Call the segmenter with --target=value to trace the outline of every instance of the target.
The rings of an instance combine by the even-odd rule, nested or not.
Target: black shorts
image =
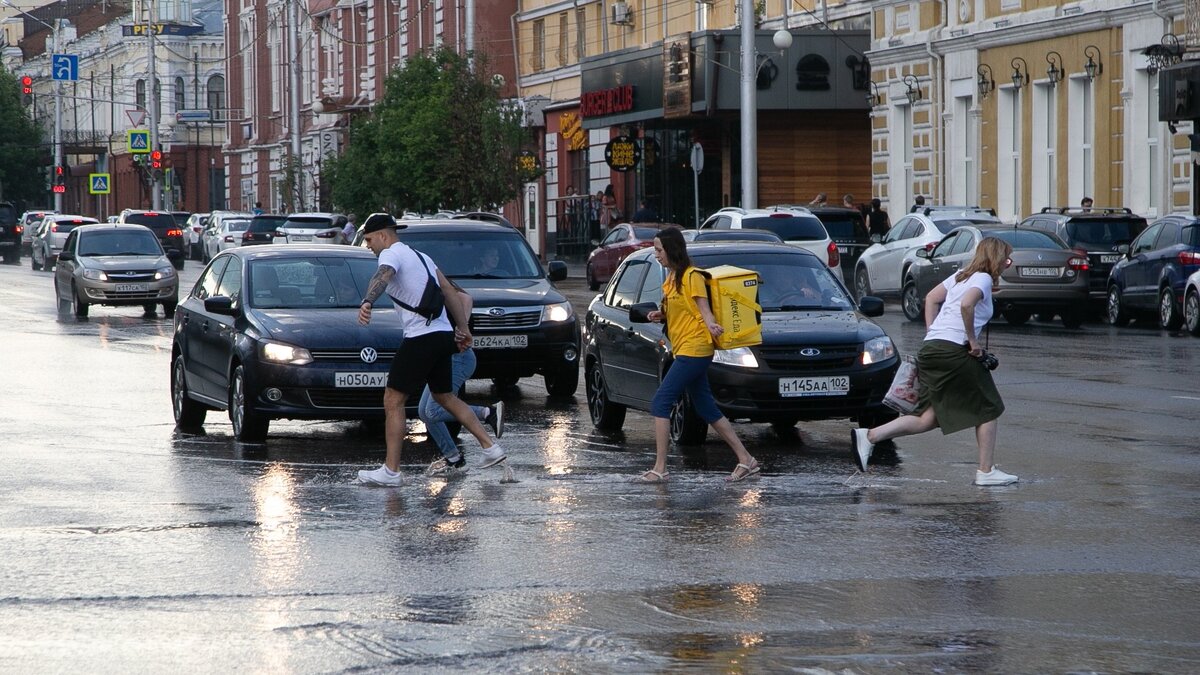
[[[449,393],[452,389],[452,356],[458,351],[452,332],[440,331],[410,338],[406,337],[402,342],[393,359],[388,377],[387,387],[401,392],[411,397],[419,396],[428,384],[431,393]]]

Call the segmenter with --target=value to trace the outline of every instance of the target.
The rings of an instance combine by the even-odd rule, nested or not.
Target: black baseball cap
[[[399,229],[407,228],[407,224],[399,224],[390,214],[384,213],[373,213],[364,221],[363,230],[364,234],[368,234],[388,228]]]

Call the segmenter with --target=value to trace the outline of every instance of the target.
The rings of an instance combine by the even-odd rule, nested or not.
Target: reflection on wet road
[[[999,462],[1023,478],[1017,486],[987,490],[969,485],[975,451],[970,433],[907,439],[880,456],[868,476],[850,479],[846,422],[801,423],[796,439],[779,440],[766,425],[739,425],[738,431],[765,467],[763,478],[727,486],[734,459],[718,442],[672,458],[670,485],[635,485],[627,480],[653,461],[650,418],[631,413],[622,433],[593,431],[583,400],[551,404],[536,377],[511,396],[505,441],[518,482],[501,485],[499,471],[473,469],[461,479],[426,479],[419,473],[436,454],[418,422],[411,425],[403,488],[374,490],[350,484],[356,470],[380,461],[383,441],[358,424],[277,422],[267,446],[238,445],[223,414],[211,413],[203,435],[179,434],[171,422],[168,386],[170,321],[99,307],[88,321],[56,320],[46,276],[0,266],[0,341],[18,347],[0,356],[6,379],[0,418],[0,669],[8,672],[95,671],[612,671],[1194,672],[1199,668],[1197,556],[1198,476],[1195,381],[1200,342],[1152,330],[1089,325],[1082,333],[1043,325],[992,327],[991,346],[1003,359],[997,379],[1009,409],[1001,423]],[[922,334],[890,307],[883,324],[906,352],[914,349]],[[474,382],[467,397],[484,403],[495,395],[485,383]]]

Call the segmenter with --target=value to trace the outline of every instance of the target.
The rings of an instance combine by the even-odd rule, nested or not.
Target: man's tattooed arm
[[[388,265],[380,265],[371,279],[367,290],[364,296],[363,303],[373,303],[379,296],[383,294],[387,286],[395,275],[396,270]]]

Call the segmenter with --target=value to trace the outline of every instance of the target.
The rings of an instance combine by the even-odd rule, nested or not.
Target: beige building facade
[[[924,195],[928,203],[967,204],[993,208],[1008,223],[1047,207],[1077,206],[1086,195],[1098,206],[1126,207],[1149,218],[1194,208],[1187,123],[1171,128],[1158,120],[1159,71],[1165,62],[1182,56],[1184,2],[1113,0],[924,0],[917,2],[877,2],[872,12],[872,45],[869,54],[876,97],[872,109],[872,190],[893,214],[906,211],[916,195]]]

